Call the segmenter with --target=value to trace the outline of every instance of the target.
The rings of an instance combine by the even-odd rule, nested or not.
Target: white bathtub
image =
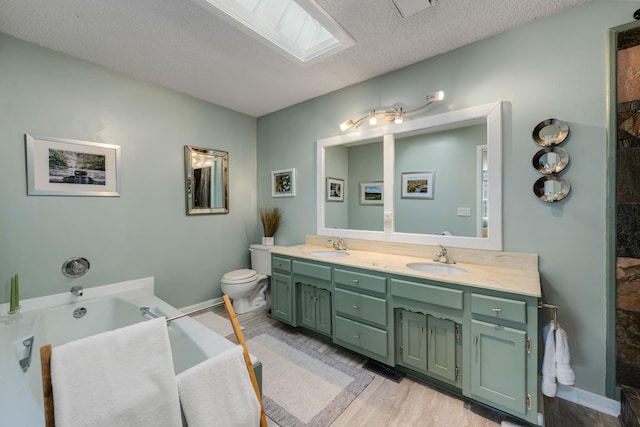
[[[11,316],[5,315],[8,310],[8,304],[0,305],[0,348],[0,357],[0,426],[40,427],[44,426],[42,402],[41,370],[39,348],[45,344],[58,345],[85,337],[150,319],[141,313],[140,307],[150,307],[154,313],[170,317],[182,313],[153,295],[153,277],[94,288],[85,289],[84,296],[80,297],[64,294],[21,301],[22,308],[20,314]],[[168,328],[176,374],[235,345],[188,316],[169,323]],[[34,336],[31,365],[24,373],[19,363],[28,353],[23,341]],[[87,309],[83,318],[75,318],[72,313],[79,308]]]

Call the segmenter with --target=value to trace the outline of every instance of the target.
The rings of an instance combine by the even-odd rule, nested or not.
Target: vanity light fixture
[[[425,95],[426,104],[410,110],[405,110],[401,107],[391,107],[380,110],[372,109],[371,112],[355,120],[350,119],[340,124],[340,129],[343,131],[359,126],[365,119],[368,119],[369,124],[373,126],[378,123],[378,115],[381,115],[387,121],[397,124],[403,123],[404,117],[407,115],[412,115],[426,108],[434,102],[441,101],[444,99],[444,91],[439,91]]]

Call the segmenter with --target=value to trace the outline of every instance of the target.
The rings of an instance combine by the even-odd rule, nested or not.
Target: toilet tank
[[[280,247],[276,246],[267,246],[259,244],[250,244],[251,260],[251,268],[259,274],[263,274],[271,277],[271,250]]]

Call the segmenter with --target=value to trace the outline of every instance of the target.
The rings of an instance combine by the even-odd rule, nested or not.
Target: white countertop
[[[341,257],[328,257],[311,255],[311,252],[322,250],[333,250],[321,246],[305,244],[296,246],[273,248],[272,253],[307,259],[332,264],[338,266],[346,266],[424,279],[430,279],[445,283],[449,283],[534,297],[541,297],[540,279],[538,270],[530,268],[512,268],[503,266],[478,264],[465,262],[459,262],[451,266],[466,270],[468,274],[441,274],[427,273],[410,269],[406,265],[410,263],[421,262],[439,265],[446,265],[435,262],[432,258],[426,258],[361,250],[351,250],[345,251],[350,255]]]

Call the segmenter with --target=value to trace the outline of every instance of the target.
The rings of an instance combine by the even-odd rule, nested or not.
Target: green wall
[[[156,294],[178,308],[221,296],[219,280],[226,271],[249,265],[248,245],[257,241],[256,172],[256,119],[161,87],[0,34],[0,176],[2,201],[0,207],[0,303],[9,301],[9,277],[20,272],[21,298],[27,298],[65,292],[75,285],[89,287],[155,275]],[[121,197],[27,196],[24,133],[116,144],[122,148]],[[183,150],[185,144],[229,151],[230,155],[230,213],[226,215],[185,216]],[[61,274],[62,263],[72,256],[84,256],[91,262],[91,270],[82,278],[70,279]]]
[[[409,107],[421,105],[425,94],[439,90],[445,91],[445,102],[429,107],[425,114],[433,114],[503,100],[511,103],[511,119],[508,123],[503,154],[503,193],[504,251],[539,254],[544,300],[559,305],[560,321],[569,334],[572,360],[579,388],[601,394],[607,394],[607,377],[616,368],[610,363],[607,367],[607,287],[606,216],[608,93],[608,30],[631,21],[638,2],[598,0],[422,62],[263,117],[258,119],[258,205],[277,205],[283,210],[287,225],[276,235],[276,244],[287,245],[302,243],[305,235],[316,232],[315,188],[316,184],[316,140],[340,134],[339,122],[366,114],[372,106],[405,103]],[[568,121],[572,133],[563,147],[571,154],[571,163],[563,174],[573,184],[570,196],[558,204],[545,204],[533,196],[532,185],[541,176],[532,168],[531,159],[539,148],[530,137],[533,129],[540,121],[553,117]],[[268,186],[270,170],[297,167],[297,197],[272,200]]]

